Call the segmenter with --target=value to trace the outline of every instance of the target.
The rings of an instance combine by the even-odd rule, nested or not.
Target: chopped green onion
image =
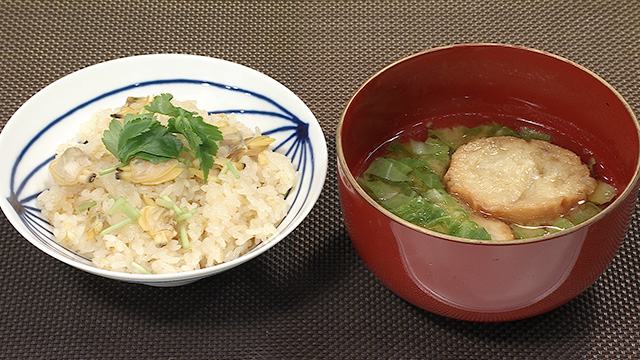
[[[116,211],[120,210],[131,219],[135,221],[140,217],[139,211],[135,208],[123,197],[118,197],[108,211],[110,215],[114,215]]]
[[[128,218],[124,220],[111,226],[100,232],[99,236],[103,236],[109,234],[114,231],[135,221],[134,219]]]
[[[227,161],[223,166],[219,174],[219,175],[223,175],[226,174],[226,173],[229,169],[229,161]]]
[[[179,207],[170,197],[165,195],[161,198],[163,199],[167,202],[171,204],[171,209],[173,209],[179,216],[182,212],[182,211]]]
[[[140,212],[129,203],[130,202],[125,201],[122,206],[122,207],[121,211],[128,217],[133,220],[137,220],[140,216]]]
[[[97,203],[96,201],[92,201],[78,207],[77,210],[79,212],[81,212],[90,208],[98,204]]]
[[[115,212],[127,201],[122,197],[118,197],[108,211],[109,214],[111,215],[115,214]]]
[[[173,201],[168,201],[162,198],[157,198],[155,201],[158,206],[164,207],[168,209],[173,209]]]
[[[226,164],[232,173],[235,178],[238,179],[240,178],[240,175],[234,165],[228,160],[227,160]]]
[[[130,263],[131,267],[132,267],[141,273],[146,274],[152,274],[151,272],[139,264],[134,261],[133,261]]]
[[[115,171],[120,167],[123,165],[120,163],[114,166],[103,170],[97,173],[100,175],[100,176],[108,174]]]
[[[189,240],[186,228],[186,225],[182,224],[179,228],[179,234],[181,239],[182,247],[186,250],[188,250],[190,247]]]
[[[168,209],[172,209],[176,214],[176,221],[178,222],[182,221],[191,217],[197,213],[197,208],[190,210],[186,207],[180,208],[172,199],[167,196],[163,196],[162,198],[158,198],[154,201],[159,205]]]
[[[175,220],[178,222],[180,222],[187,219],[191,217],[197,213],[197,208],[195,208],[191,210],[187,210],[177,216]]]

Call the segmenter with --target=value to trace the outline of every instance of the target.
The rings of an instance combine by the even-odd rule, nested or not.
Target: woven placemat
[[[640,107],[640,2],[634,1],[481,1],[159,1],[5,1],[0,2],[0,120],[3,125],[24,101],[52,81],[81,68],[110,59],[149,53],[185,53],[217,57],[250,66],[280,81],[303,99],[320,121],[328,141],[330,165],[324,190],[314,210],[296,231],[269,252],[240,267],[184,287],[165,289],[122,283],[83,273],[44,255],[17,234],[4,215],[0,215],[0,358],[93,359],[129,358],[302,359],[568,359],[640,359],[640,220],[635,216],[625,242],[610,268],[592,287],[566,305],[541,316],[515,322],[491,324],[463,322],[440,317],[413,306],[391,293],[367,270],[350,243],[339,210],[334,160],[334,136],[339,116],[350,96],[367,78],[388,63],[421,50],[445,44],[468,42],[503,42],[539,48],[572,59],[595,71],[617,88],[638,114]]]

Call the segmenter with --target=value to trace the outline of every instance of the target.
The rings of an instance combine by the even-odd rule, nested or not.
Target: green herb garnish
[[[93,201],[91,201],[80,206],[75,209],[79,212],[81,212],[90,208],[98,204],[96,203],[98,202],[91,200]]]
[[[124,197],[120,197],[116,199],[113,196],[109,195],[110,198],[115,199],[114,204],[109,208],[108,213],[111,215],[115,214],[118,210],[125,214],[128,218],[121,221],[101,231],[99,235],[102,236],[109,234],[114,231],[131,223],[137,221],[140,216],[140,212],[127,201]]]
[[[145,159],[155,163],[167,161],[178,156],[183,150],[183,143],[163,125],[150,114],[137,115],[127,114],[122,122],[117,119],[112,120],[109,126],[109,129],[104,131],[102,140],[105,146],[120,162],[122,166],[128,164],[134,156]]]
[[[180,208],[177,203],[167,196],[163,196],[155,200],[156,204],[163,207],[174,211],[176,215],[175,218],[176,222],[180,223],[179,230],[179,234],[181,241],[182,247],[186,250],[190,249],[189,237],[187,231],[186,225],[182,222],[187,219],[191,217],[197,213],[197,208],[190,210],[186,207]]]
[[[121,163],[115,167],[127,165],[133,157],[137,157],[148,160],[155,164],[176,158],[186,149],[182,142],[175,134],[182,134],[189,147],[188,151],[198,160],[200,168],[203,172],[205,183],[207,180],[209,171],[213,165],[214,161],[213,157],[217,154],[218,148],[216,141],[222,140],[222,134],[216,126],[204,122],[203,118],[195,113],[173,105],[169,102],[174,96],[165,93],[154,97],[153,101],[139,114],[127,114],[122,121],[114,118],[109,125],[109,129],[104,131],[102,140],[105,146]],[[157,120],[155,114],[169,115],[168,126],[165,126]],[[101,174],[109,172],[105,170]]]
[[[145,274],[152,274],[151,272],[139,264],[134,261],[133,260],[130,264],[131,266],[139,272]]]
[[[118,229],[136,221],[136,220],[131,218],[127,218],[107,228],[100,232],[99,236],[103,236],[109,234]]]
[[[186,226],[183,223],[179,228],[179,233],[181,241],[182,247],[186,250],[188,250],[190,247],[189,238],[187,232]]]
[[[240,177],[240,175],[238,171],[235,167],[231,162],[230,160],[227,160],[223,166],[221,170],[219,175],[223,175],[226,174],[227,171],[231,171],[232,175],[237,179],[241,178]]]
[[[155,97],[151,104],[145,107],[147,110],[172,117],[168,121],[168,129],[173,133],[179,133],[183,135],[187,142],[195,158],[200,160],[200,168],[203,172],[205,183],[207,179],[209,171],[214,163],[213,157],[217,154],[218,146],[216,142],[223,139],[222,134],[216,126],[204,122],[203,118],[194,112],[190,112],[182,108],[173,106],[170,102],[172,98],[172,94],[162,94]]]

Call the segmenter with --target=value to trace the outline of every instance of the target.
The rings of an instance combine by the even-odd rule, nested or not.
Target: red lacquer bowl
[[[507,321],[531,317],[551,310],[569,301],[593,284],[611,262],[625,237],[637,197],[640,141],[638,121],[627,103],[609,84],[592,72],[568,60],[545,52],[517,46],[493,44],[462,44],[432,49],[413,55],[387,66],[368,80],[353,96],[343,113],[337,132],[337,155],[340,197],[343,215],[351,239],[361,258],[382,283],[401,297],[426,310],[452,318],[475,321]],[[525,126],[551,133],[556,143],[580,155],[586,163],[592,156],[597,162],[598,176],[613,182],[618,190],[618,198],[598,215],[579,225],[551,236],[506,242],[466,240],[430,231],[402,220],[374,202],[355,181],[372,159],[372,153],[393,138],[413,138],[425,136],[425,129],[461,125],[473,126],[493,121],[515,128]]]

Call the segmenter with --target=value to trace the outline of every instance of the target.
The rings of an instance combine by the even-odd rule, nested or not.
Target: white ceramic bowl
[[[316,202],[322,189],[327,169],[327,149],[324,135],[314,115],[295,94],[273,79],[257,71],[235,63],[208,57],[174,54],[158,54],[117,59],[88,67],[61,78],[43,89],[26,102],[10,119],[0,134],[0,167],[8,170],[0,180],[0,205],[6,216],[19,233],[39,249],[58,260],[90,273],[118,280],[157,286],[174,286],[186,284],[229,269],[246,262],[265,252],[283,239],[302,222]],[[235,112],[238,119],[250,127],[259,126],[263,133],[275,138],[273,149],[291,158],[300,173],[300,181],[288,195],[291,204],[287,215],[277,228],[277,233],[267,242],[260,244],[236,260],[202,269],[172,274],[130,274],[99,269],[88,260],[63,247],[54,241],[50,225],[42,217],[35,203],[36,196],[51,185],[47,165],[52,160],[58,145],[74,136],[80,124],[86,122],[93,113],[101,109],[119,107],[127,96],[143,96],[170,92],[178,100],[196,100],[199,108],[212,112]]]

